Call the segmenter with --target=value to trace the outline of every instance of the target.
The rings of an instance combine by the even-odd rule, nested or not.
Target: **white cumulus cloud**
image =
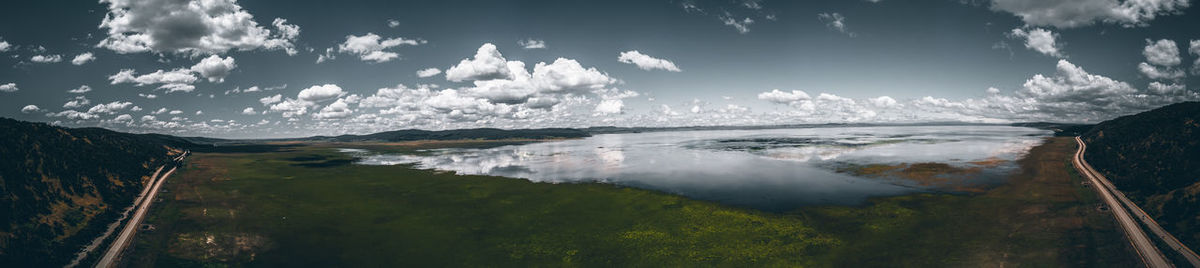
[[[419,77],[424,78],[435,76],[442,73],[442,72],[439,68],[429,68],[423,69],[416,71],[416,75]]]
[[[52,55],[38,55],[32,56],[30,60],[33,62],[38,63],[54,63],[61,62],[62,60],[62,56],[60,55],[54,54]]]
[[[531,39],[523,39],[518,41],[518,45],[525,49],[543,49],[547,47],[545,42],[542,40],[529,38]]]
[[[212,55],[203,59],[198,63],[192,66],[190,70],[205,78],[207,78],[209,82],[220,83],[224,82],[224,80],[231,72],[237,66],[233,57],[227,57],[223,58],[217,55]]]
[[[496,46],[490,43],[484,43],[477,51],[473,58],[460,60],[460,63],[449,68],[445,71],[447,80],[457,82],[472,80],[508,79],[512,77],[507,62],[499,51]]]
[[[1175,41],[1164,39],[1153,41],[1146,39],[1147,45],[1143,50],[1143,54],[1148,62],[1155,65],[1167,67],[1179,65],[1181,63],[1180,52]]]
[[[42,110],[38,107],[39,106],[34,105],[25,105],[21,110],[22,113],[29,113],[38,112]]]
[[[338,52],[359,56],[360,60],[378,63],[387,62],[399,58],[399,54],[391,50],[394,48],[404,45],[416,46],[427,42],[423,40],[405,39],[400,37],[384,39],[380,36],[373,33],[368,33],[361,36],[347,35],[345,41],[338,46]]]
[[[1010,36],[1024,39],[1025,47],[1033,50],[1045,55],[1062,58],[1064,56],[1061,50],[1061,44],[1057,42],[1058,34],[1041,28],[1035,28],[1028,30],[1016,28],[1010,32]]]
[[[96,59],[92,52],[85,52],[74,57],[71,62],[74,65],[82,65]]]
[[[340,96],[346,93],[337,85],[333,84],[327,84],[323,85],[315,85],[300,91],[297,96],[300,100],[314,102],[318,102],[331,100]]]
[[[595,112],[602,114],[618,114],[622,112],[624,105],[622,100],[602,100],[595,108]]]
[[[1019,17],[1028,25],[1043,26],[1052,26],[1060,28],[1071,28],[1091,25],[1097,22],[1116,24],[1128,27],[1145,26],[1152,20],[1159,16],[1178,13],[1190,6],[1189,0],[1127,0],[1123,1],[1113,0],[991,0],[991,9],[1011,13]]]
[[[108,12],[99,27],[107,31],[107,36],[96,46],[109,49],[119,53],[131,53],[152,52],[156,53],[221,54],[233,49],[243,51],[256,49],[283,50],[293,56],[296,52],[294,43],[299,33],[299,26],[286,24],[286,20],[278,18],[272,21],[275,31],[260,26],[251,14],[243,9],[235,0],[186,0],[166,1],[144,0],[103,0],[108,6]]]
[[[77,88],[70,90],[66,92],[70,93],[80,94],[92,91],[91,87],[87,85],[82,85]]]
[[[648,55],[643,54],[636,50],[633,50],[619,53],[618,62],[633,64],[643,70],[653,70],[658,69],[675,72],[680,72],[681,70],[671,61],[659,58],[655,58]]]
[[[773,89],[772,91],[760,93],[757,97],[761,100],[765,100],[770,102],[784,104],[790,104],[805,100],[810,100],[811,98],[806,92],[799,90],[793,90],[789,92],[778,90],[780,89]]]

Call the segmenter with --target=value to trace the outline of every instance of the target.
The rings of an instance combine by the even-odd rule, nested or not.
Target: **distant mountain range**
[[[1194,250],[1200,247],[1200,102],[1184,102],[1137,114],[1122,117],[1099,123],[1081,136],[1088,145],[1088,151],[1085,155],[1087,161],[1100,171],[1165,228]]]

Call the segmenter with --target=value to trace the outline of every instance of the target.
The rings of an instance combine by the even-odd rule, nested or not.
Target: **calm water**
[[[968,162],[992,159],[1015,160],[1052,133],[1038,129],[1002,126],[902,126],[720,131],[689,131],[599,135],[584,139],[517,145],[483,149],[441,149],[428,151],[421,155],[392,155],[350,150],[344,151],[362,158],[357,164],[376,165],[414,164],[419,167],[468,174],[503,176],[552,183],[595,181],[663,191],[700,199],[773,211],[780,211],[813,204],[858,204],[870,197],[898,195],[933,190],[908,181],[858,177],[833,171],[847,164],[889,164],[927,162],[938,162],[967,167]],[[973,183],[999,183],[1016,166],[1009,162],[977,175]]]

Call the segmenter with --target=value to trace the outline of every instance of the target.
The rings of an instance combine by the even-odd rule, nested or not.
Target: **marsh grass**
[[[340,267],[517,266],[655,267],[660,266],[817,266],[821,267],[918,266],[1122,266],[1137,265],[1109,216],[1094,210],[1095,199],[1063,165],[1074,147],[1065,139],[1049,141],[1021,161],[1022,171],[1008,184],[977,195],[924,194],[875,199],[861,207],[809,207],[786,213],[776,214],[694,200],[659,192],[595,183],[552,184],[485,176],[463,176],[404,166],[333,165],[316,167],[296,164],[353,160],[333,149],[347,144],[290,147],[285,150],[251,153],[197,153],[168,185],[167,201],[155,207],[148,221],[159,229],[140,234],[129,262],[141,266],[336,266]],[[401,153],[450,146],[490,146],[482,143],[444,144],[386,145],[359,144],[361,148]],[[237,237],[260,238],[241,241]]]

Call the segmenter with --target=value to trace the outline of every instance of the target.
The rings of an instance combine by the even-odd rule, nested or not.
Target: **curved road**
[[[109,225],[106,232],[94,239],[92,243],[85,247],[81,252],[77,253],[76,257],[72,262],[65,266],[67,268],[71,268],[76,266],[96,248],[97,248],[114,232],[121,222],[128,218],[129,212],[136,208],[151,189],[156,179],[165,166],[160,166],[152,175],[150,181],[144,188],[131,205],[124,209],[120,217]]]
[[[153,187],[145,198],[141,200],[134,215],[122,230],[118,237],[113,242],[95,267],[104,268],[113,267],[117,258],[120,254],[130,242],[140,223],[147,213],[150,206],[154,201],[157,194],[160,190],[163,183],[177,168],[174,167],[156,180],[152,181]],[[177,159],[182,161],[182,158]]]
[[[1138,206],[1130,200],[1108,180],[1083,159],[1083,154],[1086,149],[1086,144],[1082,142],[1080,136],[1075,138],[1080,147],[1076,157],[1076,167],[1090,178],[1100,182],[1098,186],[1104,188],[1114,196],[1123,206],[1121,210],[1128,210],[1134,217],[1142,222],[1153,234],[1157,236],[1169,247],[1183,257],[1194,267],[1200,267],[1200,256],[1179,241],[1172,235],[1164,229],[1151,217],[1147,214]]]
[[[1079,146],[1072,162],[1076,169],[1089,180],[1105,202],[1125,233],[1131,244],[1147,267],[1156,268],[1173,266],[1162,254],[1126,209],[1122,205],[1113,194],[1111,190],[1099,179],[1100,175],[1089,167],[1083,158],[1086,146],[1079,137],[1075,137]]]

